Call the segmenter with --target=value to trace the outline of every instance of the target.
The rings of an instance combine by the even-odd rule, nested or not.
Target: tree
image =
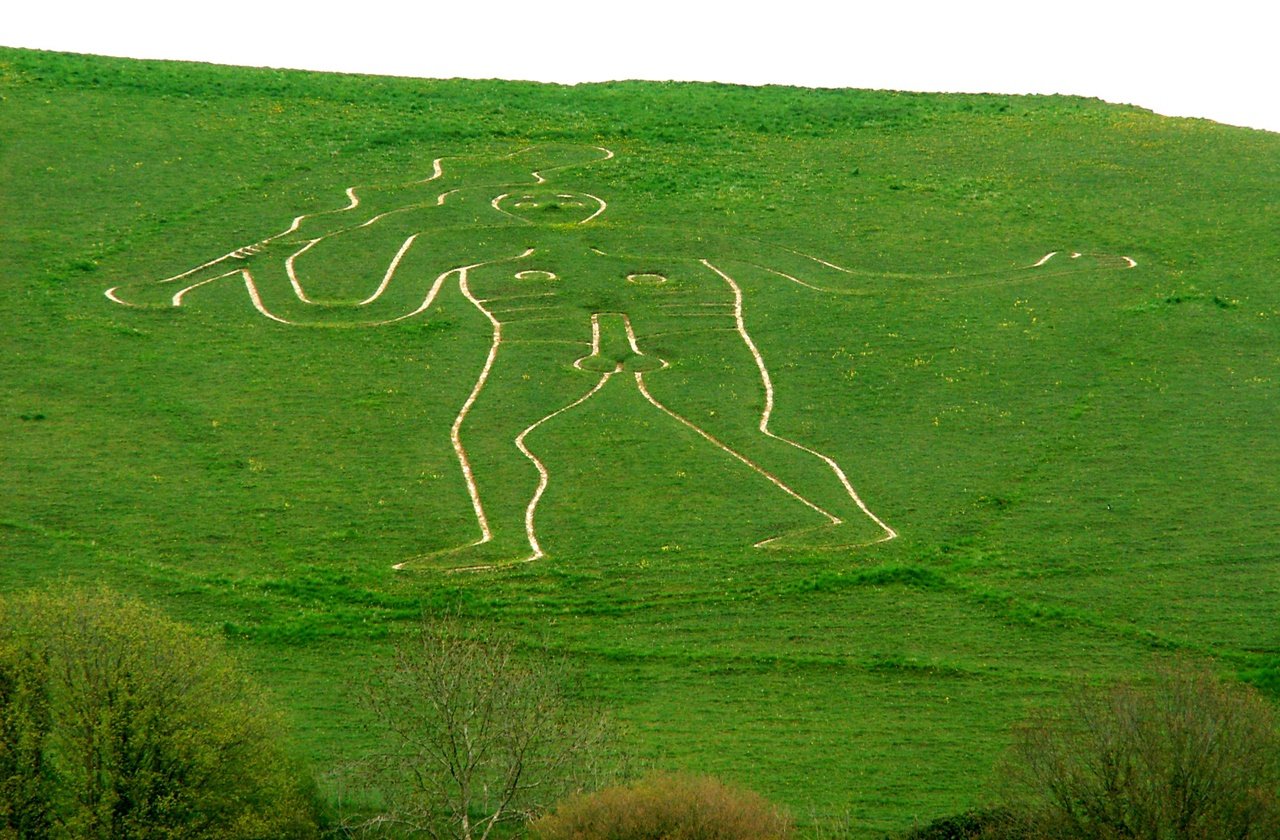
[[[45,758],[51,726],[46,673],[40,658],[23,655],[14,642],[11,627],[9,633],[0,628],[0,837],[45,837],[51,828],[49,808],[52,795],[52,781]]]
[[[0,600],[0,837],[153,838],[253,838],[309,836],[316,832],[311,802],[277,743],[280,719],[215,644],[135,601],[102,591],[16,595]]]
[[[786,814],[756,793],[731,787],[712,777],[677,774],[657,774],[630,785],[612,787],[570,798],[529,826],[536,840],[785,840],[793,834],[792,822]]]
[[[1280,837],[1280,736],[1273,707],[1251,687],[1221,680],[1205,666],[1179,662],[1162,668],[1154,685],[1123,683],[1107,689],[1082,689],[1073,698],[1065,714],[1036,716],[1020,728],[1002,775],[1016,794],[1022,829],[1013,835],[1052,838],[1133,838],[1137,840],[1205,840]]]
[[[369,688],[366,699],[383,743],[379,751],[355,765],[349,778],[374,799],[374,806],[344,820],[349,830],[370,834],[399,833],[442,840],[487,840],[503,823],[522,822],[563,795],[580,788],[600,772],[600,760],[607,754],[608,728],[606,716],[572,700],[567,663],[544,651],[522,656],[513,637],[469,626],[454,617],[441,620],[424,619],[413,635],[398,645],[393,659]]]

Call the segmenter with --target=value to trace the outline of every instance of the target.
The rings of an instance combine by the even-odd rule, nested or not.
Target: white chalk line
[[[245,258],[239,255],[242,249],[236,249],[222,256],[202,264],[179,274],[158,281],[158,284],[170,283],[181,280],[206,268],[211,267],[228,259],[241,259]]]
[[[546,307],[539,305],[530,305],[528,306],[509,307],[501,308],[495,308],[490,311],[496,314],[506,314],[529,311],[545,311]]]
[[[481,303],[488,303],[512,300],[545,297],[552,297],[559,296],[559,292],[553,291],[547,291],[549,292],[532,293],[513,295],[491,298],[485,298],[479,299]]]
[[[186,287],[177,292],[171,299],[171,306],[180,308],[183,304],[183,298],[188,292],[211,283],[239,274],[244,282],[248,294],[253,305],[258,312],[269,319],[285,325],[296,326],[296,324],[269,311],[264,305],[249,268],[238,268],[220,275],[197,282]]]
[[[288,228],[249,245],[239,247],[221,256],[180,273],[155,282],[159,284],[176,282],[229,259],[241,260],[259,253],[270,243],[297,231],[304,221],[324,215],[348,212],[357,208],[360,203],[357,193],[357,185],[345,188],[348,204],[344,207],[299,215],[294,218]],[[322,237],[310,242],[287,260],[286,264],[297,295],[305,302],[309,302],[295,280],[292,270],[292,260],[308,248],[328,237]],[[436,158],[432,164],[433,171],[430,176],[415,183],[426,183],[440,178],[443,173],[442,158]],[[105,295],[112,302],[133,308],[144,308],[123,300],[115,294],[119,286],[106,290]],[[275,320],[283,320],[271,315],[267,315]],[[445,193],[437,200],[442,203]]]
[[[479,539],[459,548],[449,549],[429,555],[422,555],[392,566],[397,570],[402,569],[408,562],[442,554],[450,553],[490,542],[493,536],[482,502],[471,464],[461,438],[462,426],[488,380],[502,344],[502,322],[471,292],[467,275],[469,270],[498,261],[496,260],[455,269],[440,275],[421,309],[427,308],[445,277],[456,272],[459,276],[459,290],[490,322],[493,328],[491,345],[484,365],[469,395],[451,426],[450,438],[455,454],[458,459],[480,532]],[[514,259],[526,258],[535,252],[531,247]]]
[[[108,288],[104,293],[104,294],[108,299],[117,304],[132,308],[143,308],[136,304],[125,301],[115,294],[119,286]]]
[[[644,383],[643,372],[636,371],[634,375],[638,388],[646,400],[666,414],[692,430],[772,483],[793,498],[830,520],[831,524],[839,524],[840,519],[798,493],[773,474],[759,466],[746,456],[733,449],[691,421],[667,407],[651,394]]]
[[[183,296],[191,290],[238,273],[244,274],[251,301],[257,311],[272,320],[293,326],[303,326],[296,322],[290,321],[274,314],[267,309],[261,299],[248,268],[233,270],[224,274],[195,283],[183,289],[173,296],[171,303],[177,308],[183,305]],[[387,320],[366,322],[354,326],[383,326],[411,318],[426,311],[432,304],[444,282],[449,276],[457,274],[465,269],[475,268],[488,263],[480,263],[466,267],[447,270],[437,277],[422,304],[411,312]],[[119,300],[108,294],[114,300],[124,305],[139,308],[135,305]]]
[[[502,342],[502,322],[471,293],[467,276],[469,269],[485,264],[481,263],[456,270],[459,274],[459,290],[490,322],[493,329],[491,346],[483,368],[471,392],[455,419],[450,430],[450,438],[460,465],[481,533],[481,537],[477,545],[489,542],[492,538],[492,533],[485,513],[469,459],[461,440],[461,428],[467,416],[483,389],[497,358]],[[519,258],[527,257],[535,251],[531,248],[525,251]]]
[[[387,325],[412,318],[426,311],[432,305],[444,282],[450,276],[458,273],[463,269],[450,269],[438,275],[421,304],[411,312],[384,321],[374,322],[371,326]]]
[[[290,226],[285,230],[261,240],[264,243],[268,243],[297,231],[301,225],[303,221],[325,215],[348,212],[357,208],[360,202],[356,192],[357,187],[353,186],[347,188],[345,192],[349,200],[348,205],[344,207],[307,214],[302,214],[294,218]]]
[[[468,271],[487,262],[448,270],[438,276],[422,305],[407,315],[375,323],[388,324],[419,314],[429,307],[447,278],[457,273],[460,291],[490,320],[493,327],[493,339],[486,362],[471,392],[451,427],[451,440],[465,479],[481,535],[467,546],[482,545],[493,538],[466,450],[461,441],[461,427],[488,380],[502,342],[502,322],[494,313],[526,311],[540,307],[526,307],[492,311],[470,293]],[[736,331],[755,359],[765,391],[766,399],[759,426],[761,433],[818,458],[836,475],[851,500],[886,533],[878,542],[895,538],[899,535],[867,508],[836,461],[820,452],[774,433],[768,428],[774,403],[772,382],[763,358],[745,326],[742,308],[743,297],[741,289],[731,277],[704,258],[702,263],[722,278],[733,290],[734,304],[699,303],[662,305],[666,308],[682,306],[732,308]],[[546,422],[584,402],[599,391],[613,374],[623,370],[620,364],[615,370],[604,374],[594,388],[573,402],[542,418],[521,432],[516,439],[517,447],[534,463],[540,474],[539,486],[526,508],[526,534],[533,554],[525,562],[544,556],[534,526],[537,505],[550,481],[544,464],[523,444],[527,435]],[[778,478],[655,399],[645,385],[642,372],[635,372],[637,387],[650,403],[742,462],[796,499],[829,519],[832,524],[841,524],[842,520],[794,491]],[[351,211],[361,205],[355,186],[345,190],[350,203],[343,208],[298,216],[285,231],[159,282],[164,283],[177,281],[229,259],[245,259],[258,253],[270,242],[297,230],[304,220],[325,214]],[[239,273],[242,277],[253,305],[263,316],[283,324],[293,323],[270,312],[263,304],[251,272],[243,267],[187,286],[172,297],[173,306],[181,306],[183,296],[189,291]],[[388,287],[399,264],[419,234],[413,234],[406,239],[389,265],[379,286],[360,306],[375,302]],[[297,278],[293,266],[294,260],[334,232],[307,243],[287,259],[287,272],[296,295],[303,303],[311,303]],[[775,275],[816,291],[837,293],[845,290],[821,288],[781,271],[764,269]],[[623,313],[607,313],[622,315],[631,349],[641,355],[629,318]],[[841,266],[798,251],[791,252],[843,273],[855,273]],[[378,214],[356,227],[366,227],[388,216],[424,205],[415,205]],[[592,355],[599,353],[599,313],[592,315],[593,336]],[[599,203],[599,209],[580,224],[593,220],[607,209],[607,203],[597,196],[581,193]],[[118,286],[104,292],[115,303],[138,308],[117,295]],[[441,158],[433,161],[433,174],[419,183],[428,182],[442,176]],[[566,164],[531,173],[539,184],[547,182],[541,173],[579,164]],[[1027,268],[1041,268],[1060,252],[1054,251]],[[491,202],[495,210],[518,219],[497,205],[510,194],[504,194]],[[460,191],[456,189],[437,195],[436,206],[443,205],[447,197]],[[1138,262],[1127,256],[1120,256],[1130,269],[1136,267]],[[762,548],[782,537],[774,537],[756,544]],[[606,161],[614,156],[610,150],[600,147]],[[671,335],[698,331],[667,331],[657,335]],[[966,275],[938,275],[945,278],[961,278]],[[529,256],[534,249],[528,249],[521,257]],[[1074,259],[1084,255],[1077,252],[1070,255]],[[604,255],[600,249],[592,247],[594,253]],[[579,359],[575,366],[582,370]]]
[[[230,259],[243,259],[258,254],[270,243],[297,231],[304,221],[326,215],[349,212],[358,208],[361,202],[357,192],[360,186],[351,186],[344,189],[349,203],[344,207],[297,215],[286,229],[249,245],[237,248],[221,256],[176,275],[157,281],[158,284],[174,282]],[[338,230],[309,241],[286,259],[286,271],[296,296],[304,303],[317,304],[306,295],[294,268],[294,261],[308,250],[328,238],[357,229],[367,227],[391,215],[428,206],[422,202],[378,214],[359,224]],[[357,305],[366,305],[376,300],[386,288],[397,265],[416,235],[409,238],[393,260],[384,279],[373,295]],[[432,163],[432,174],[411,184],[425,184],[443,177],[443,158],[435,158]],[[104,295],[114,303],[133,308],[144,308],[121,299],[116,293],[120,287],[116,286],[105,290]],[[580,193],[600,203],[599,209],[578,224],[586,224],[605,212],[608,205],[601,197],[585,193]],[[539,185],[547,181],[540,173],[584,164],[572,163],[545,169],[531,173]],[[499,212],[527,223],[533,224],[498,207],[499,202],[511,194],[507,193],[492,200],[491,205]],[[436,206],[443,206],[447,197],[461,191],[457,188],[438,194],[435,200]],[[614,158],[616,153],[604,147],[593,147],[605,155],[594,162],[600,162]],[[506,156],[511,157],[537,147],[533,146]]]
[[[416,183],[428,183],[443,176],[443,170],[442,166],[443,158],[438,158],[433,161],[433,173],[429,176]]]
[[[886,535],[881,541],[896,537],[897,533],[871,512],[854,491],[845,474],[833,460],[824,455],[785,438],[778,438],[820,458],[834,470],[849,494],[863,512],[871,518],[885,531]],[[847,290],[822,288],[808,283],[784,272],[766,268],[771,273],[815,291],[841,293]],[[851,270],[811,255],[792,249],[784,249],[844,273],[855,274]],[[1031,265],[1012,271],[1021,271],[1042,267],[1061,252],[1054,251],[1047,254]],[[1070,257],[1075,260],[1087,255],[1099,258],[1109,258],[1114,255],[1107,254],[1072,252]],[[1123,260],[1129,270],[1139,265],[1131,256],[1119,255],[1118,259]],[[989,272],[969,275],[938,275],[938,279],[962,279],[968,276],[984,276]],[[767,430],[767,417],[762,419],[762,431],[773,437],[778,437]],[[753,345],[753,353],[757,358],[757,364],[761,366],[762,375],[768,376]],[[743,332],[741,319],[738,317],[739,331]],[[768,540],[758,545],[766,545],[773,540]],[[719,273],[724,274],[708,264]]]
[[[500,207],[499,203],[510,196],[510,193],[504,193],[491,200],[490,203],[493,209],[502,214],[518,220],[524,223],[532,225],[532,221],[508,212]]]
[[[493,534],[467,452],[461,437],[462,427],[488,381],[503,342],[502,320],[470,291],[467,273],[481,263],[447,271],[438,276],[420,311],[427,309],[448,276],[458,274],[461,293],[491,322],[493,337],[485,365],[450,429],[450,439],[461,468],[480,534],[477,539],[463,546],[435,554],[447,554],[492,542]],[[536,509],[549,484],[550,474],[545,465],[525,444],[528,434],[555,417],[581,404],[599,392],[611,376],[622,369],[620,363],[613,371],[603,374],[595,387],[573,402],[545,416],[524,429],[515,439],[516,446],[534,465],[539,474],[539,483],[526,507],[525,526],[530,553],[527,557],[500,565],[530,562],[545,557],[536,533]],[[692,430],[834,524],[839,524],[840,519],[795,491],[779,478],[653,397],[645,385],[642,372],[635,372],[635,378],[638,388],[647,401]],[[266,310],[249,271],[246,267],[193,284],[174,296],[174,306],[180,306],[187,291],[238,273],[243,277],[250,297],[256,309],[271,320],[287,324],[292,323]],[[600,316],[604,314],[620,316],[631,352],[642,355],[632,323],[626,313],[592,313],[591,354],[575,361],[574,366],[580,370],[585,359],[599,355],[601,338]],[[766,390],[766,414],[772,410],[772,388],[766,370],[762,369]],[[451,571],[479,571],[498,567],[493,563],[459,568]],[[798,444],[779,438],[832,464],[829,459]],[[409,563],[431,555],[424,555],[393,565],[394,569],[401,570]],[[755,346],[740,325],[739,330],[750,348]],[[761,431],[772,437],[777,437],[768,430],[766,417]],[[739,297],[734,310],[740,312],[740,289],[736,289]],[[534,250],[529,248],[521,257],[528,257]],[[720,274],[719,270],[707,262],[708,267]],[[665,360],[659,360],[664,368],[669,365]],[[725,276],[733,289],[738,287]]]
[[[261,299],[249,269],[245,268],[241,272],[249,295],[254,306],[261,314],[270,319],[286,325],[296,326],[296,324],[283,318],[277,316],[267,310]]]
[[[482,564],[451,570],[455,572],[480,571],[529,562],[546,557],[535,530],[537,508],[550,482],[550,470],[525,444],[527,436],[552,419],[581,405],[599,392],[614,374],[622,371],[623,365],[619,362],[614,370],[603,373],[593,388],[572,402],[548,414],[526,427],[515,439],[516,446],[533,464],[539,475],[539,482],[525,509],[524,523],[530,554],[525,558],[501,564]],[[790,496],[829,520],[831,525],[838,525],[842,520],[798,493],[778,477],[656,399],[646,386],[642,371],[633,374],[638,389],[647,401],[769,481]],[[591,353],[575,361],[574,367],[583,371],[582,361],[600,355],[601,339],[600,316],[611,315],[621,319],[629,347],[636,355],[643,355],[629,315],[619,312],[597,312],[591,316],[592,337],[590,345]],[[500,332],[501,322],[475,298],[464,291],[477,307],[481,309],[495,326],[495,340],[490,352],[495,354],[502,341]],[[821,454],[775,435],[767,429],[767,417],[761,427],[765,434],[788,443],[820,458],[834,467],[843,479],[843,473],[835,463]],[[491,531],[482,523],[482,538],[471,545],[479,545],[491,540]],[[767,410],[771,410],[772,394],[766,371],[766,386],[769,390]],[[488,379],[488,365],[480,380]],[[670,365],[666,360],[659,359],[664,369]],[[472,499],[479,506],[478,490]],[[776,538],[756,544],[761,547]],[[463,472],[470,478],[469,465]],[[484,384],[480,381],[474,394]],[[464,419],[467,405],[460,417]],[[750,347],[750,337],[744,335]],[[483,510],[477,507],[478,517]]]
[[[411,313],[376,324],[388,324],[408,318],[429,308],[446,279],[457,274],[460,292],[490,320],[493,327],[493,340],[484,366],[468,397],[451,426],[450,439],[460,466],[480,531],[479,538],[463,546],[413,558],[394,565],[393,569],[402,570],[408,563],[440,554],[451,553],[492,541],[492,531],[482,503],[469,458],[461,439],[461,427],[488,380],[502,343],[501,322],[471,293],[468,281],[468,271],[485,265],[505,260],[500,259],[467,265],[441,273],[436,279],[423,304]],[[263,304],[249,269],[237,270],[242,276],[252,303],[260,313],[271,320],[290,325],[295,324],[270,312]],[[191,289],[238,273],[234,271],[193,285],[175,295],[175,306],[181,305],[181,296]],[[513,259],[524,258],[534,253],[534,249],[529,249]]]
[[[970,278],[988,277],[994,274],[1013,274],[1043,267],[1053,258],[1062,252],[1056,251],[1048,253],[1033,264],[1011,269],[1006,272],[979,272],[933,275],[920,275],[885,272],[855,271],[794,249],[782,248],[780,249],[849,275],[885,279],[934,280],[962,280]],[[756,267],[811,290],[834,294],[865,294],[865,290],[832,288],[814,285],[785,272],[763,266]],[[1113,258],[1123,260],[1128,269],[1137,268],[1138,262],[1129,256],[1094,253],[1086,254],[1074,251],[1069,257],[1076,259],[1085,256],[1100,258]]]
[[[620,372],[624,366],[618,364],[613,371],[605,372],[594,388],[573,402],[541,418],[521,432],[514,441],[523,454],[533,462],[540,476],[539,485],[527,506],[525,515],[526,533],[532,552],[530,556],[518,562],[528,562],[545,556],[537,539],[535,523],[537,506],[550,481],[550,475],[545,466],[523,443],[527,435],[551,419],[580,405],[600,391],[614,373]],[[840,519],[795,491],[778,477],[761,467],[746,456],[730,447],[688,419],[670,409],[653,396],[645,384],[642,372],[636,371],[634,376],[638,389],[648,402],[747,466],[795,499],[825,517],[834,525],[841,523]],[[644,355],[638,345],[638,340],[629,316],[620,312],[598,312],[591,315],[592,338],[590,354],[575,361],[573,367],[584,371],[583,362],[600,354],[601,338],[600,319],[602,315],[611,315],[621,319],[630,349],[637,355]],[[501,323],[473,299],[474,303],[489,317],[497,330]],[[463,569],[467,571],[488,569],[494,566],[476,566]],[[500,335],[495,337],[494,352],[501,342]],[[659,359],[663,370],[670,365],[666,360]],[[765,428],[765,433],[772,437],[777,437]],[[487,377],[487,370],[481,377]]]
[[[206,279],[190,285],[177,292],[171,299],[171,306],[180,308],[183,304],[183,298],[188,292],[211,283],[239,274],[242,278],[245,284],[247,292],[253,305],[258,312],[269,319],[280,323],[292,326],[299,326],[296,323],[275,315],[266,308],[261,298],[249,268],[239,268],[211,278]],[[107,291],[107,297],[118,303],[135,308],[141,308],[136,305],[125,302],[115,297],[114,288]]]
[[[243,269],[235,269],[212,278],[201,281],[182,289],[172,296],[171,301],[171,305],[175,307],[180,307],[184,296],[190,291],[205,285],[240,273]]]
[[[575,346],[575,347],[590,346],[589,342],[585,342],[571,339],[536,339],[532,338],[524,339],[519,339],[507,338],[504,343],[508,345],[515,344],[557,344]]]
[[[370,296],[360,301],[355,305],[362,306],[369,305],[379,299],[389,286],[400,263],[420,234],[416,233],[407,237],[390,262],[379,284]],[[323,237],[310,241],[286,260],[286,272],[297,297],[302,302],[315,305],[319,302],[307,297],[295,272],[293,260],[327,237]],[[426,307],[421,308],[394,320],[400,320],[420,313]],[[388,320],[376,323],[390,323]]]
[[[467,273],[465,269],[459,272],[459,288],[475,307],[480,310],[491,323],[493,329],[491,346],[482,370],[472,390],[451,426],[450,437],[456,455],[460,464],[476,518],[481,531],[481,537],[477,545],[489,542],[493,536],[481,501],[478,487],[460,434],[462,425],[485,385],[496,360],[501,343],[501,322],[472,295],[467,280]]]
[[[471,391],[451,426],[450,439],[461,468],[481,536],[463,548],[478,546],[493,540],[493,536],[470,461],[461,439],[461,428],[488,380],[502,343],[502,322],[471,293],[468,281],[468,271],[498,259],[449,270],[438,275],[422,304],[412,312],[373,325],[394,323],[421,313],[429,308],[448,277],[457,273],[460,292],[493,324],[493,338],[485,364]],[[229,259],[242,259],[258,253],[269,243],[297,231],[308,218],[354,210],[361,204],[355,186],[345,189],[349,201],[345,207],[296,216],[286,230],[158,282],[175,282]],[[518,435],[515,443],[540,471],[540,483],[526,510],[526,530],[533,553],[526,561],[543,557],[533,526],[537,503],[550,480],[543,464],[523,444],[524,437],[542,423],[586,400],[600,389],[612,373],[603,376],[597,386],[573,403],[543,418]],[[303,303],[315,304],[307,295],[293,265],[298,257],[327,238],[353,229],[367,227],[393,214],[425,205],[415,205],[378,214],[362,223],[309,241],[286,259],[286,273],[296,297]],[[239,273],[255,309],[270,320],[289,325],[295,324],[270,312],[263,303],[250,271],[244,267],[187,286],[171,297],[171,304],[178,308],[189,291]],[[406,239],[392,260],[375,292],[358,305],[366,305],[376,301],[388,287],[398,266],[418,235],[414,234]],[[105,297],[118,304],[140,309],[117,295],[118,286],[105,290]],[[443,176],[442,157],[433,161],[433,173],[418,183],[426,183]],[[607,203],[597,196],[586,194],[601,205],[584,223],[598,217],[607,207]],[[441,206],[456,189],[437,195],[436,205]],[[512,216],[497,205],[505,195],[490,202],[496,210]],[[628,320],[627,327],[632,348],[637,348]],[[536,170],[533,175],[539,185],[547,180]],[[606,161],[615,153],[601,147]],[[412,559],[394,565],[393,569],[402,569]],[[529,248],[516,259],[529,256],[534,250]]]
[[[445,281],[452,275],[458,275],[461,281],[462,272],[478,268],[483,266],[506,261],[524,258],[533,253],[533,249],[528,249],[519,255],[481,262],[461,267],[450,269],[438,275],[421,304],[410,312],[386,320],[365,322],[357,326],[380,326],[392,324],[412,318],[423,313],[431,307],[442,288]]]
[[[573,163],[563,164],[530,172],[537,185],[546,184],[546,179],[542,173],[555,171],[561,169],[601,162],[611,159],[615,156],[614,152],[604,147],[592,147],[604,153],[604,157],[598,159],[594,161],[588,161],[584,163]],[[515,151],[504,157],[511,158],[523,153],[537,148],[539,146],[535,145]]]
[[[1117,258],[1124,261],[1129,269],[1135,268],[1139,265],[1132,257],[1125,255],[1115,255],[1099,253],[1091,253],[1073,252],[1069,255],[1072,260],[1087,256],[1098,258]],[[1054,251],[1047,254],[1030,267],[1035,268],[1043,266],[1051,259],[1060,253],[1059,251]]]
[[[666,317],[684,319],[697,318],[724,318],[732,314],[731,312],[717,311],[712,311],[676,312],[667,312]]]
[[[480,545],[484,542],[483,537],[462,545],[414,556],[391,566],[394,571],[402,571],[410,564],[425,561],[440,556],[461,552]],[[479,570],[486,567],[463,567],[452,571]]]
[[[803,287],[822,292],[837,292],[842,290],[834,290],[822,288],[803,281],[789,274],[773,269],[764,269],[771,273],[784,278]]]
[[[557,316],[542,318],[525,318],[508,322],[509,323],[524,325],[536,323],[558,322],[562,322],[568,314],[562,314]]]
[[[323,241],[323,236],[308,242],[286,259],[285,264],[286,274],[297,298],[304,303],[314,303],[306,295],[295,272],[294,263],[296,259],[308,250]]]
[[[582,220],[579,224],[586,224],[605,212],[608,205],[602,198],[588,193],[580,193],[599,202],[600,206],[598,210],[586,219]]]
[[[539,482],[525,509],[524,521],[526,538],[531,553],[523,558],[495,564],[480,564],[450,569],[451,573],[483,571],[523,564],[546,557],[535,530],[537,508],[550,482],[550,470],[524,443],[528,435],[552,419],[582,404],[599,392],[613,375],[624,368],[619,362],[613,371],[604,372],[593,388],[572,402],[548,414],[526,427],[514,439],[515,446],[534,466],[539,475]],[[458,549],[450,549],[413,559],[437,556],[485,544],[493,539],[470,464],[460,438],[461,426],[485,384],[503,341],[501,331],[502,321],[471,293],[464,276],[461,282],[464,295],[489,319],[495,330],[489,356],[472,392],[455,421],[451,434],[481,531],[480,538]],[[637,338],[627,314],[610,312],[593,314],[591,320],[592,328],[591,353],[575,362],[573,366],[582,371],[581,361],[599,354],[601,337],[600,315],[614,315],[622,319],[629,346],[634,353],[641,355]],[[405,561],[392,567],[400,571],[409,561]],[[669,365],[665,360],[660,360],[663,369]],[[743,456],[734,454],[749,464]]]
[[[490,201],[491,208],[504,215],[530,225],[535,224],[532,220],[512,213],[503,209],[500,205],[503,201],[511,197],[512,193],[501,193]],[[578,194],[595,200],[600,205],[596,211],[586,218],[576,223],[580,225],[586,224],[604,213],[608,206],[605,200],[597,196],[583,192]]]
[[[628,314],[620,312],[598,312],[592,314],[591,319],[592,336],[590,345],[591,351],[588,355],[576,360],[573,365],[576,369],[586,371],[582,364],[589,359],[600,355],[600,341],[601,337],[600,320],[601,315],[609,315],[621,318],[631,351],[638,356],[645,355],[639,348],[637,339]],[[664,370],[671,365],[664,359],[658,359],[662,366],[656,370]],[[615,372],[620,371],[622,367],[619,365]]]
[[[614,152],[604,147],[593,147],[605,155],[595,161],[588,161],[584,163],[571,163],[535,170],[530,173],[534,180],[536,185],[546,185],[547,180],[543,173],[576,166],[602,162],[616,157]],[[497,205],[504,199],[510,197],[511,193],[505,193],[491,200],[491,206],[500,213],[520,220],[529,224],[533,224],[530,220],[511,214]],[[597,196],[585,193],[580,193],[596,200],[602,206],[588,218],[578,224],[584,224],[599,216],[607,209],[607,203]],[[511,158],[537,148],[536,145],[520,149],[505,156]]]
[[[345,191],[349,201],[346,207],[296,216],[288,229],[262,240],[262,243],[268,243],[297,231],[303,221],[320,216],[338,213],[348,212],[355,209],[361,204],[356,191],[359,186],[350,186]],[[418,184],[423,184],[439,179],[443,174],[442,162],[445,158],[435,158],[432,163],[432,174],[425,178],[411,183]]]
[[[851,274],[856,273],[849,269],[833,263],[821,258],[800,251],[795,249],[785,248],[782,249],[811,260],[825,266],[841,272]]]
[[[544,423],[582,404],[600,391],[617,370],[604,373],[593,388],[573,402],[547,415],[525,428],[515,439],[516,446],[534,465],[539,474],[539,483],[525,510],[525,526],[526,534],[532,553],[521,562],[530,562],[545,556],[536,535],[535,520],[537,506],[549,484],[550,474],[541,460],[536,457],[527,447],[524,442],[526,437]]]
[[[668,330],[647,334],[650,339],[682,335],[700,335],[711,332],[736,332],[736,326],[734,327],[702,327],[686,329]]]
[[[746,328],[743,311],[743,294],[741,289],[731,277],[704,258],[702,263],[722,278],[730,287],[734,296],[734,317],[738,333],[754,358],[765,392],[765,404],[758,427],[760,432],[769,437],[781,441],[818,458],[832,470],[850,498],[863,513],[874,521],[886,535],[874,542],[892,540],[899,534],[873,513],[856,492],[844,471],[835,460],[824,454],[784,437],[775,434],[768,428],[774,406],[774,391],[770,375],[761,354]],[[780,537],[775,537],[756,544],[759,548],[767,545]],[[837,519],[831,524],[840,524],[841,520]]]
[[[390,263],[380,284],[372,295],[361,301],[358,305],[363,306],[374,302],[380,297],[389,285],[400,262],[413,244],[419,234],[415,233],[409,236],[404,242]]]

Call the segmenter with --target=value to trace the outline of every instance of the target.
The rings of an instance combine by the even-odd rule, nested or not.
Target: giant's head
[[[538,186],[516,190],[497,196],[491,203],[495,209],[534,224],[561,224],[584,223],[593,219],[605,210],[606,205],[603,200],[589,194],[568,192]]]

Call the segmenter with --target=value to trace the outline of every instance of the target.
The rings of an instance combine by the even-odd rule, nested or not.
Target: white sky
[[[762,4],[713,0],[530,0],[520,3],[503,0],[356,0],[347,3],[226,0],[175,2],[40,0],[10,4],[0,21],[0,45],[100,54],[425,77],[510,78],[568,83],[617,79],[698,80],[906,90],[1076,94],[1139,105],[1167,115],[1201,117],[1280,132],[1280,49],[1273,5],[1265,0],[1203,2],[1112,0],[1037,2],[882,0],[876,2],[792,0]]]

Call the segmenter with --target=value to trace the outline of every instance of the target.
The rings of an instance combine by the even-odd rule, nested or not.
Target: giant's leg
[[[795,527],[785,532],[760,535],[757,544],[762,547],[832,549],[866,545],[893,538],[897,533],[856,490],[856,480],[834,456],[809,443],[777,418],[789,416],[783,401],[787,394],[801,395],[780,384],[748,328],[746,305],[741,286],[726,272],[709,262],[706,266],[729,292],[718,306],[705,304],[707,315],[663,322],[652,344],[654,350],[673,363],[670,371],[641,378],[657,405],[689,423],[769,477],[780,494],[798,502]]]
[[[612,373],[584,371],[573,366],[574,361],[590,353],[589,327],[584,322],[574,325],[553,316],[531,324],[499,321],[500,314],[482,308],[490,318],[494,331],[490,351],[471,391],[448,430],[475,519],[474,539],[462,545],[430,551],[397,564],[397,568],[441,568],[451,570],[482,570],[533,561],[545,556],[535,517],[537,505],[553,476],[525,439],[538,428],[580,404],[602,387]]]

